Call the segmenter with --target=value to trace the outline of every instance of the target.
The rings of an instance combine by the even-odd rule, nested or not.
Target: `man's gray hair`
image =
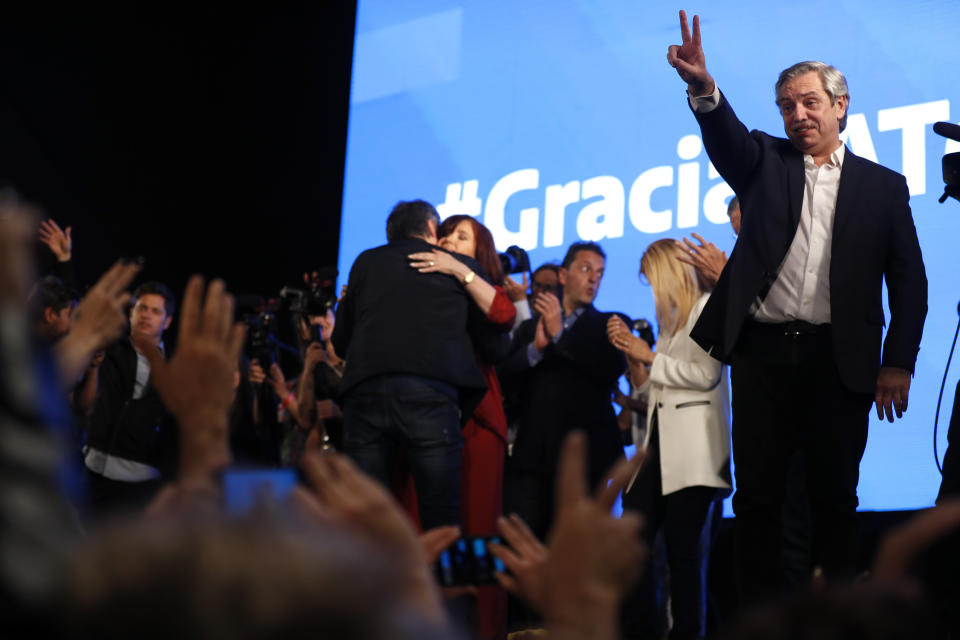
[[[795,64],[781,72],[775,87],[775,95],[779,97],[779,92],[782,86],[793,78],[809,72],[818,72],[825,91],[834,105],[840,96],[847,96],[847,110],[839,122],[839,131],[843,131],[846,126],[849,107],[849,91],[845,77],[838,69],[825,63],[817,61],[803,61]]]

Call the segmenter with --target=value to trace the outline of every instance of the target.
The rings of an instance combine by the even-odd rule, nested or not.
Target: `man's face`
[[[131,311],[131,335],[135,334],[153,340],[159,340],[165,330],[170,326],[171,318],[166,315],[165,301],[162,295],[148,293],[141,296],[136,302]]]
[[[741,210],[739,205],[736,205],[729,213],[730,223],[735,233],[735,234],[739,235],[740,231],[741,221]]]
[[[58,313],[49,307],[45,311],[44,316],[46,327],[45,331],[51,339],[57,340],[68,334],[72,326],[72,314],[76,306],[72,303],[64,307]]]
[[[785,83],[780,89],[777,96],[777,103],[784,121],[784,129],[787,136],[798,150],[816,157],[829,155],[839,145],[839,121],[846,112],[849,96],[841,96],[832,104],[824,88],[819,73],[812,71],[798,76]]]
[[[539,293],[550,293],[556,295],[558,294],[558,277],[557,273],[550,269],[542,269],[534,275],[532,280],[530,297],[531,303]]]
[[[579,250],[568,268],[560,268],[559,273],[559,282],[564,288],[564,307],[570,310],[592,304],[598,292],[605,266],[605,261],[603,257],[589,250]]]

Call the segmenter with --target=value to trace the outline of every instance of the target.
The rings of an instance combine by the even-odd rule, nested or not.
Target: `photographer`
[[[300,413],[301,441],[296,455],[307,449],[332,447],[341,451],[343,444],[343,416],[339,402],[339,389],[345,362],[337,356],[329,340],[335,325],[335,318],[332,310],[328,310],[324,315],[311,317],[309,322],[314,322],[320,332],[318,341],[311,341],[304,350],[304,366],[296,387]]]

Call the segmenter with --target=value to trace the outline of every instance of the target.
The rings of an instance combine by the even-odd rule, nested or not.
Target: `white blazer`
[[[638,390],[648,394],[647,428],[643,448],[648,446],[651,433],[649,427],[654,410],[658,412],[660,462],[663,496],[690,486],[730,488],[730,412],[726,366],[708,354],[690,338],[690,333],[708,299],[709,294],[703,294],[695,304],[684,327],[674,335],[660,337],[648,380]],[[634,433],[636,443],[639,434]]]

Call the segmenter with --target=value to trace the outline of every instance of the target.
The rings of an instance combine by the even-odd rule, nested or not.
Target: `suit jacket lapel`
[[[856,200],[862,178],[862,159],[855,155],[847,148],[845,152],[838,190],[833,226],[833,237],[832,246],[836,245],[836,240],[840,234],[843,226],[849,219],[852,211],[856,210]]]
[[[795,150],[786,156],[786,162],[788,169],[788,191],[789,205],[791,220],[790,236],[791,240],[795,234],[798,227],[801,215],[805,185],[805,172],[804,167],[803,154]]]

